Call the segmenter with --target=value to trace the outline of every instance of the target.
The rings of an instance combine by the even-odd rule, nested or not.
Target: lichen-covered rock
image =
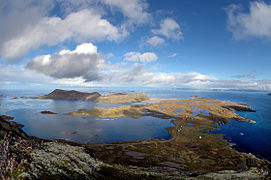
[[[100,170],[101,162],[94,159],[88,154],[84,151],[82,147],[74,146],[69,145],[55,142],[42,143],[43,149],[36,149],[31,152],[29,156],[30,156],[29,162],[22,163],[14,174],[16,174],[16,178],[20,179],[24,179],[28,178],[30,179],[34,179],[42,177],[47,177],[57,179],[61,179],[65,177],[72,179],[80,179],[78,178],[87,179],[92,179],[92,177],[95,177],[95,173]],[[23,171],[19,170],[23,168]]]
[[[246,180],[257,179],[266,179],[267,176],[268,178],[268,173],[269,172],[260,170],[257,168],[252,168],[246,171],[241,172],[230,170],[226,170],[213,173],[209,173],[198,177],[200,180],[200,178],[205,179],[223,180],[238,179]]]

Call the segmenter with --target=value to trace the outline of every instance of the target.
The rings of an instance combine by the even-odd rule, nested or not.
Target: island
[[[42,111],[39,113],[44,114],[59,114],[51,111],[49,111],[45,110],[47,111]]]
[[[156,139],[137,141],[116,142],[108,143],[84,144],[59,139],[55,140],[42,139],[37,137],[30,137],[18,126],[14,125],[0,117],[0,123],[1,151],[2,157],[1,162],[5,168],[1,174],[8,174],[15,179],[37,179],[41,178],[50,179],[60,179],[64,178],[73,179],[182,179],[254,179],[264,179],[270,177],[271,173],[271,165],[269,161],[258,158],[250,154],[243,153],[236,151],[228,141],[224,139],[222,134],[215,134],[210,132],[218,129],[220,124],[229,123],[229,119],[251,123],[256,123],[255,121],[243,118],[236,113],[236,111],[243,111],[254,112],[254,110],[248,105],[195,96],[191,99],[163,99],[151,98],[146,96],[148,103],[131,104],[129,105],[123,104],[116,107],[95,107],[91,109],[80,109],[65,115],[73,115],[96,116],[104,118],[120,117],[124,116],[134,118],[139,118],[143,116],[157,117],[171,120],[171,122],[175,125],[167,128],[171,138],[167,140],[163,139]],[[122,93],[118,94],[114,93],[107,96],[100,96],[95,100],[104,97],[105,102],[115,102],[114,98],[117,96],[123,96],[126,102],[126,96],[130,93]]]
[[[101,96],[100,94],[96,92],[90,93],[81,92],[73,90],[67,90],[55,89],[55,90],[48,94],[43,96],[35,97],[20,97],[27,99],[27,98],[34,99],[49,99],[66,100],[89,100],[94,101],[100,96]]]
[[[271,93],[266,94],[271,96]]]
[[[63,100],[75,100],[92,101],[96,101],[106,103],[127,103],[140,102],[148,100],[148,98],[146,94],[142,93],[110,93],[110,95],[106,96],[102,96],[97,92],[88,93],[86,92],[81,92],[73,90],[67,90],[55,89],[55,90],[48,94],[43,96],[33,97],[27,97],[23,96],[20,98],[27,99],[44,99]]]

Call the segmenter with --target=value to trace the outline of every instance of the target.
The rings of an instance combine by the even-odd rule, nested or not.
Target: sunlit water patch
[[[21,117],[14,120],[24,125],[24,130],[30,135],[48,139],[62,139],[85,143],[109,142],[132,141],[136,140],[155,139],[169,139],[170,136],[165,128],[173,125],[169,119],[164,119],[147,116],[136,119],[127,117],[111,118],[102,118],[90,116],[72,116],[60,114],[53,115],[49,114],[40,114],[39,112],[32,109],[18,109],[7,112],[8,114],[16,117]]]
[[[130,117],[108,118],[102,118],[91,116],[76,116],[64,115],[65,113],[75,111],[79,109],[91,109],[96,106],[109,107],[122,105],[123,104],[105,103],[99,103],[88,101],[60,100],[21,99],[4,98],[6,99],[0,101],[1,106],[0,113],[15,117],[14,121],[24,125],[23,130],[29,135],[49,139],[62,139],[85,143],[110,142],[130,141],[152,139],[169,139],[170,136],[166,128],[173,125],[170,121],[172,119],[164,119],[150,116],[146,116],[136,119]],[[41,111],[50,111],[58,114],[42,114]]]

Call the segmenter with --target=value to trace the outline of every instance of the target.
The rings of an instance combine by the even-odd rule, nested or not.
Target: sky
[[[271,0],[253,0],[249,1],[239,0],[167,0],[90,0],[0,0],[0,79],[1,89],[10,88],[36,88],[57,87],[135,87],[217,89],[240,89],[271,90]]]

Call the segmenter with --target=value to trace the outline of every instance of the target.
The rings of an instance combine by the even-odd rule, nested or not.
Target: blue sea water
[[[122,104],[99,103],[80,101],[54,100],[20,99],[12,99],[13,96],[37,96],[47,94],[53,90],[0,90],[0,93],[8,96],[0,101],[0,114],[4,114],[14,116],[16,121],[24,125],[24,130],[30,135],[37,136],[42,138],[57,139],[65,139],[80,142],[96,143],[97,142],[113,142],[137,140],[151,139],[155,138],[160,139],[169,139],[170,136],[165,128],[173,125],[170,119],[161,119],[153,117],[143,117],[136,119],[124,117],[118,118],[105,119],[96,117],[76,116],[72,116],[64,115],[64,113],[74,111],[81,108],[91,109],[95,106],[99,106],[103,107],[124,105]],[[218,131],[213,131],[210,133],[219,133],[224,134],[225,139],[235,144],[234,148],[242,152],[251,153],[259,157],[271,160],[271,97],[264,92],[219,91],[182,90],[143,89],[137,89],[136,92],[143,92],[147,94],[151,97],[160,98],[177,98],[186,99],[191,96],[206,97],[222,100],[246,104],[251,106],[257,112],[236,112],[241,116],[256,121],[255,124],[244,122],[239,122],[232,119],[229,124],[221,125]],[[92,89],[78,89],[87,92],[97,91],[104,95],[113,89],[100,88],[98,89],[90,88]],[[55,115],[43,114],[39,112],[47,110],[59,113]],[[119,92],[128,91],[126,89],[116,89],[112,91]]]

